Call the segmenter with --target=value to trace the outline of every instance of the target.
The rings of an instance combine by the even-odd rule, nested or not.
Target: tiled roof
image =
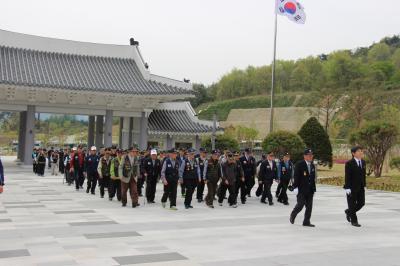
[[[162,110],[156,109],[150,114],[148,122],[149,124],[149,130],[151,133],[162,134],[168,133],[183,134],[199,134],[210,133],[213,131],[211,126],[201,122],[200,120],[197,122],[193,120],[185,110]]]
[[[171,95],[192,94],[192,91],[182,88],[172,86],[155,81],[149,81],[144,78],[134,60],[130,59],[79,55],[41,51],[10,47],[0,46],[0,84],[5,84],[25,86],[52,88],[86,91],[107,92],[140,95]]]

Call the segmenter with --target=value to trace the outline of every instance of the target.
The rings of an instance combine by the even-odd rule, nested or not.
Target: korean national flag
[[[305,14],[303,6],[298,2],[294,0],[276,0],[276,13],[280,15],[287,16],[288,18],[296,23],[300,24],[304,24],[306,20],[306,14]]]

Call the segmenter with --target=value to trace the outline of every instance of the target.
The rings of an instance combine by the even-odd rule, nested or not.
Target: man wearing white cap
[[[160,176],[161,172],[161,163],[159,159],[157,157],[157,150],[153,149],[152,149],[150,153],[150,157],[146,159],[145,160],[143,167],[143,171],[146,183],[146,191],[145,191],[148,204],[149,203],[155,203],[154,199],[155,199],[156,188],[157,182]]]
[[[85,165],[85,170],[87,177],[87,186],[86,193],[89,193],[89,190],[94,196],[98,178],[98,172],[97,170],[99,162],[99,158],[97,154],[97,150],[95,146],[90,147],[90,154],[87,158],[86,156]]]

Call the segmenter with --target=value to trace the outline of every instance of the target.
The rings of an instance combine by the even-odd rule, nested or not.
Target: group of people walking
[[[238,198],[242,205],[246,204],[246,200],[250,197],[254,186],[258,184],[255,194],[262,204],[274,205],[272,186],[274,182],[278,183],[275,193],[278,202],[289,206],[287,191],[291,190],[297,197],[297,202],[290,216],[290,223],[294,223],[297,215],[305,207],[303,226],[314,227],[311,221],[313,198],[316,191],[316,167],[313,161],[313,153],[311,149],[305,149],[303,159],[293,164],[289,153],[283,154],[282,158],[276,159],[274,152],[268,152],[257,162],[250,149],[245,149],[242,154],[238,152],[213,150],[208,154],[206,150],[201,148],[197,151],[193,149],[172,149],[166,152],[154,150],[140,151],[135,147],[124,150],[115,147],[103,148],[99,150],[93,145],[88,153],[79,146],[70,150],[55,151],[50,148],[50,152],[40,149],[34,151],[34,170],[39,176],[43,176],[46,163],[46,154],[48,159],[48,166],[55,176],[59,170],[63,174],[68,185],[74,184],[77,191],[83,188],[85,179],[87,180],[86,193],[96,194],[96,186],[100,187],[100,197],[104,198],[107,189],[108,198],[111,202],[115,197],[121,202],[122,207],[126,207],[128,202],[128,191],[133,209],[140,206],[139,199],[144,188],[145,203],[154,204],[158,181],[163,183],[163,194],[161,198],[161,206],[166,209],[169,200],[169,210],[177,210],[177,192],[180,185],[185,209],[192,209],[193,194],[199,203],[204,202],[210,208],[215,208],[215,201],[221,207],[226,199],[228,204],[231,208],[238,208]],[[348,203],[348,208],[345,212],[346,218],[352,225],[359,227],[356,213],[365,205],[365,163],[362,159],[363,153],[361,147],[356,147],[351,150],[353,157],[346,165],[346,182],[345,187]],[[207,195],[203,194],[207,186]]]

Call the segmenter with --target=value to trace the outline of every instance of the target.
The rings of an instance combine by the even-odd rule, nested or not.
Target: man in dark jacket
[[[150,153],[150,157],[145,160],[143,167],[143,172],[146,182],[146,188],[145,195],[146,193],[147,202],[151,204],[156,202],[154,201],[155,197],[156,189],[158,179],[159,179],[161,171],[161,163],[159,159],[157,159],[157,150],[153,149]]]
[[[361,147],[357,146],[351,149],[351,151],[353,158],[346,163],[345,168],[345,182],[344,189],[346,190],[348,207],[345,211],[347,221],[352,223],[351,224],[356,227],[360,227],[356,213],[365,205],[365,197],[366,175],[366,164],[363,159],[363,151]]]
[[[293,164],[290,159],[290,155],[291,154],[287,153],[283,156],[283,158],[279,164],[278,169],[278,174],[279,180],[280,190],[276,189],[279,193],[277,194],[278,202],[280,202],[284,204],[285,205],[289,205],[288,200],[287,191],[290,181],[292,178],[294,169]]]
[[[62,174],[64,174],[64,151],[65,150],[61,149],[59,151],[59,172]]]
[[[240,190],[240,195],[241,203],[244,204],[246,203],[246,197],[248,193],[247,189],[248,187],[247,185],[251,184],[251,182],[246,184],[245,174],[244,171],[245,167],[247,167],[247,163],[243,164],[241,160],[240,153],[236,152],[234,152],[234,157],[236,161],[238,170],[237,172],[236,187],[236,197],[238,197]],[[254,177],[255,176],[251,177],[254,178]]]
[[[73,149],[73,153],[71,157],[70,164],[70,171],[74,177],[75,185],[77,192],[80,188],[84,188],[82,187],[84,180],[84,168],[85,156],[82,151],[82,149],[79,145],[78,148],[74,147]]]
[[[227,157],[227,161],[223,163],[221,167],[223,174],[221,184],[219,191],[218,200],[220,206],[222,206],[223,201],[227,190],[229,190],[228,202],[231,208],[237,208],[237,204],[236,199],[237,199],[236,190],[237,175],[244,176],[242,169],[240,167],[241,173],[238,173],[239,168],[233,154],[228,152]]]
[[[45,153],[43,149],[40,149],[37,158],[37,174],[40,176],[44,176],[45,169],[46,163],[46,158]]]
[[[162,166],[161,175],[161,179],[164,185],[164,192],[161,201],[163,207],[165,208],[166,206],[167,199],[171,200],[170,201],[170,210],[177,210],[176,206],[177,190],[179,175],[179,164],[177,158],[177,154],[175,150],[171,149],[168,156],[164,161]]]
[[[86,157],[85,162],[85,169],[87,180],[87,186],[86,193],[89,193],[89,190],[94,196],[98,178],[98,171],[97,171],[100,158],[97,154],[97,150],[95,146],[90,147],[90,155]]]
[[[311,227],[315,227],[315,225],[311,224],[310,220],[312,212],[313,202],[314,193],[316,192],[316,172],[315,167],[313,163],[313,154],[311,150],[307,148],[304,152],[304,159],[296,163],[294,173],[294,185],[293,183],[294,192],[297,196],[297,203],[292,212],[290,216],[290,222],[293,224],[297,215],[303,209],[304,205],[306,209],[303,224],[303,226]]]
[[[204,168],[203,177],[204,181],[207,186],[208,192],[205,199],[207,207],[214,208],[213,202],[214,200],[214,196],[215,196],[218,185],[218,181],[220,180],[221,176],[221,169],[218,158],[218,151],[214,149],[211,153],[211,158],[207,160],[205,160],[204,164]]]
[[[186,191],[185,196],[185,200],[184,204],[186,209],[194,208],[191,204],[192,200],[192,196],[195,189],[197,185],[197,181],[198,179],[195,164],[195,160],[194,156],[195,150],[193,149],[189,149],[187,155],[187,157],[180,166],[179,171],[180,182],[184,184],[185,190]]]
[[[241,165],[244,173],[245,183],[246,193],[250,198],[251,194],[251,191],[255,184],[256,165],[256,161],[254,157],[253,157],[250,149],[246,147],[244,155],[240,158]],[[247,199],[242,199],[242,203]]]
[[[277,165],[275,161],[274,153],[273,152],[269,152],[266,159],[261,163],[260,167],[259,178],[260,176],[259,182],[263,187],[263,191],[261,199],[261,203],[267,204],[266,200],[268,197],[268,202],[270,206],[273,205],[273,199],[271,191],[271,186],[272,188],[273,181],[278,179],[278,170]]]
[[[195,165],[197,173],[198,180],[197,189],[197,193],[196,197],[198,202],[200,203],[203,202],[203,198],[205,185],[204,174],[205,161],[207,160],[206,155],[207,157],[207,152],[204,148],[200,148],[199,150],[200,152],[199,156],[195,159]]]

